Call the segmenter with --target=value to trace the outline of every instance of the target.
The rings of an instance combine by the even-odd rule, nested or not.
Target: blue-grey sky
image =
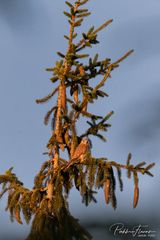
[[[108,19],[113,18],[113,23],[99,34],[100,43],[90,52],[92,56],[99,51],[101,58],[109,57],[115,60],[131,48],[135,49],[134,54],[122,63],[120,67],[113,72],[112,78],[108,80],[106,87],[109,97],[95,106],[102,114],[112,110],[116,112],[110,121],[112,128],[107,132],[108,140],[106,144],[93,139],[95,155],[106,156],[110,159],[125,163],[128,152],[132,152],[134,161],[158,162],[153,171],[155,175],[154,179],[144,176],[140,177],[140,201],[136,210],[132,210],[133,183],[125,178],[125,173],[123,174],[126,181],[123,194],[118,192],[118,209],[114,212],[110,206],[105,205],[102,190],[98,195],[98,204],[90,206],[86,209],[82,204],[78,194],[74,190],[71,195],[70,200],[72,213],[83,222],[89,221],[90,217],[104,221],[101,225],[108,224],[110,219],[115,222],[124,221],[149,223],[153,221],[157,227],[160,219],[158,211],[160,195],[159,191],[160,143],[160,77],[159,73],[160,63],[160,32],[159,28],[160,22],[160,0],[137,0],[131,1],[125,0],[113,1],[103,0],[91,0],[87,5],[93,14],[87,18],[82,28],[83,32],[93,25],[98,26]],[[34,176],[39,169],[45,158],[42,154],[45,150],[45,146],[50,135],[50,128],[43,125],[43,119],[44,115],[52,103],[40,106],[35,104],[35,99],[42,97],[49,93],[54,86],[49,80],[50,75],[44,71],[46,67],[52,66],[57,59],[56,51],[64,51],[66,44],[63,35],[68,33],[69,27],[65,18],[62,13],[65,7],[64,0],[0,0],[0,109],[1,113],[0,124],[0,174],[13,165],[14,171],[27,187],[32,187]],[[0,202],[1,217],[0,222],[0,238],[12,232],[22,238],[30,230],[26,225],[20,226],[15,223],[10,223],[9,216],[4,210],[5,204],[5,199]],[[95,233],[95,240],[99,238]]]

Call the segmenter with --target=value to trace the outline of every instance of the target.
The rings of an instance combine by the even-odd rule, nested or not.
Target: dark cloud
[[[10,27],[16,29],[22,29],[30,25],[34,17],[33,11],[33,7],[30,0],[8,0],[0,0],[0,20],[4,20],[8,25]]]
[[[151,93],[150,89],[149,89],[145,91],[146,96],[141,96],[132,103],[131,101],[130,106],[127,107],[128,111],[127,118],[128,125],[130,124],[130,128],[128,127],[128,131],[126,132],[129,138],[132,143],[137,145],[137,147],[140,143],[141,145],[151,143],[152,143],[153,146],[155,142],[160,141],[160,97],[158,89],[160,88],[160,86],[154,86],[153,84],[152,93]]]

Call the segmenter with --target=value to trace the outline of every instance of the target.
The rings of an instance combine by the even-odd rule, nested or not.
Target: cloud
[[[156,87],[153,83],[152,88],[152,92],[148,87],[145,91],[145,96],[141,96],[137,97],[137,99],[132,102],[127,106],[126,107],[126,111],[128,112],[127,116],[127,120],[128,124],[126,125],[130,125],[130,129],[128,126],[128,131],[125,133],[130,136],[128,136],[131,142],[136,145],[137,148],[140,145],[152,145],[153,150],[156,146],[155,144],[160,141],[160,98],[158,89],[160,88],[159,84],[156,84]]]
[[[30,25],[33,20],[34,16],[33,11],[33,7],[30,0],[25,1],[21,0],[16,0],[12,1],[8,0],[0,0],[0,18],[7,23],[7,25],[15,30],[19,30],[25,28],[29,25]]]

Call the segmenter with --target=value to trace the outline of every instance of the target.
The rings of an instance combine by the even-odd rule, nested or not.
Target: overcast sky
[[[118,208],[116,212],[106,205],[103,198],[103,192],[98,193],[98,203],[87,208],[82,205],[78,193],[72,192],[70,200],[72,213],[86,224],[90,225],[89,218],[103,220],[102,225],[109,224],[108,216],[114,222],[123,222],[127,221],[139,223],[139,221],[159,226],[159,194],[160,124],[160,76],[159,72],[160,66],[160,0],[131,0],[114,0],[110,1],[104,0],[90,0],[87,6],[93,14],[87,18],[82,28],[83,32],[93,25],[98,26],[108,19],[113,18],[113,23],[99,34],[100,44],[90,51],[92,57],[98,51],[101,58],[109,57],[115,60],[133,47],[135,53],[122,63],[120,67],[114,71],[106,86],[109,97],[95,106],[101,115],[114,109],[115,113],[110,121],[112,127],[107,134],[108,142],[103,143],[93,139],[94,153],[98,156],[105,156],[113,160],[125,163],[128,153],[132,152],[135,162],[144,161],[157,163],[153,171],[155,175],[153,179],[146,176],[140,177],[140,201],[136,210],[132,210],[133,186],[132,181],[127,180],[124,172],[125,188],[123,193],[118,193]],[[43,125],[43,118],[50,105],[36,105],[35,99],[42,97],[51,92],[53,87],[49,80],[50,76],[45,70],[46,67],[51,67],[57,59],[56,51],[64,51],[66,44],[63,35],[68,33],[69,27],[65,18],[62,13],[66,7],[63,0],[0,0],[0,109],[1,113],[0,124],[0,174],[13,165],[14,171],[27,187],[32,187],[34,176],[45,159],[43,153],[50,134],[50,128]],[[26,225],[20,226],[15,223],[10,223],[9,216],[4,210],[5,204],[5,199],[0,202],[1,217],[0,222],[0,236],[6,236],[9,231],[22,238],[28,233],[29,229]],[[101,235],[95,234],[95,240]]]

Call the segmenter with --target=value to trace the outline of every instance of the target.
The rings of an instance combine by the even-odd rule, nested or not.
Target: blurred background
[[[104,114],[114,109],[115,113],[109,121],[112,125],[107,134],[108,142],[103,143],[96,139],[92,138],[93,144],[93,152],[97,157],[105,156],[112,160],[125,163],[128,153],[132,151],[134,164],[144,160],[148,163],[156,162],[156,166],[152,171],[156,177],[140,176],[140,198],[138,207],[134,210],[132,209],[133,189],[133,181],[126,178],[126,173],[123,171],[124,189],[122,193],[117,189],[118,208],[115,212],[110,206],[106,206],[102,190],[97,193],[98,203],[86,207],[82,205],[78,192],[72,191],[70,198],[70,209],[74,217],[79,218],[81,224],[92,234],[94,240],[103,239],[114,239],[113,234],[109,229],[110,225],[116,223],[124,223],[130,228],[139,225],[148,225],[151,230],[157,230],[154,239],[160,239],[160,218],[159,214],[160,186],[159,170],[160,164],[160,76],[159,72],[160,66],[160,0],[137,0],[131,1],[125,0],[113,1],[103,0],[92,0],[86,5],[93,14],[85,20],[82,31],[86,31],[94,24],[96,28],[108,19],[113,18],[113,23],[99,34],[100,44],[88,51],[93,57],[98,51],[101,59],[108,57],[114,61],[130,49],[134,49],[135,53],[122,63],[112,74],[112,78],[108,80],[105,88],[110,97],[96,104],[99,114]],[[44,68],[51,67],[58,58],[56,54],[57,50],[63,52],[66,47],[66,41],[62,36],[68,33],[69,27],[66,19],[62,12],[67,8],[63,0],[0,0],[0,125],[0,175],[13,165],[14,171],[27,187],[31,188],[33,184],[33,178],[46,158],[42,153],[46,150],[45,146],[50,136],[51,128],[43,126],[43,118],[52,103],[44,105],[36,105],[35,100],[48,94],[53,88],[49,75]],[[5,212],[6,198],[0,201],[0,240],[7,239],[24,239],[29,232],[30,226],[10,222],[9,215]],[[115,237],[117,239],[125,239],[124,235]]]

